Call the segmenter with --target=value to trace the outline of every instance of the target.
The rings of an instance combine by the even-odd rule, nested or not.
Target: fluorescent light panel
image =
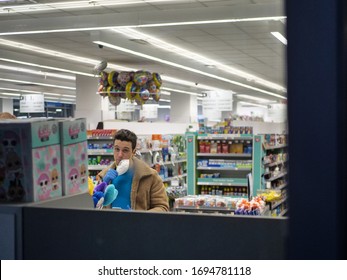
[[[70,70],[68,69],[53,67],[37,64],[21,61],[9,59],[4,58],[0,57],[0,61],[3,61],[13,63],[30,66],[46,69],[59,71],[63,72],[76,74],[86,76],[94,77],[95,75],[88,73],[77,71]]]
[[[246,99],[253,100],[266,103],[271,102],[271,100],[263,98],[255,97],[250,95],[242,94],[235,94],[237,98],[242,98]]]
[[[48,11],[61,10],[67,10],[85,8],[98,8],[114,6],[121,6],[121,5],[125,6],[148,3],[173,2],[178,0],[147,0],[143,1],[137,0],[114,0],[116,1],[108,0],[95,0],[91,1],[78,1],[60,2],[56,2],[44,4],[33,4],[21,5],[7,6],[0,8],[0,14],[19,13],[27,13]]]
[[[165,51],[169,51],[197,62],[204,65],[212,65],[221,70],[228,73],[235,75],[239,77],[244,78],[249,81],[253,81],[259,84],[261,84],[267,87],[284,92],[287,90],[284,87],[256,76],[229,66],[223,64],[217,61],[213,60],[201,55],[191,52],[187,50],[166,42],[155,37],[144,33],[139,31],[132,28],[117,28],[112,30],[125,36],[134,39],[140,39],[145,41],[149,43],[154,47],[164,49]]]
[[[162,59],[149,55],[131,50],[102,41],[93,41],[93,43],[100,45],[102,45],[109,48],[114,49],[137,56],[141,57],[158,62],[164,64],[174,67],[178,68],[195,73],[213,78],[219,80],[232,84],[257,91],[283,99],[287,99],[287,98],[281,95],[271,92],[264,90],[238,82],[212,74],[205,72],[189,67],[181,65],[180,64],[169,61]]]
[[[138,28],[159,27],[172,26],[195,25],[214,24],[227,23],[244,22],[267,21],[282,21],[286,19],[286,16],[276,16],[272,17],[264,17],[252,18],[230,19],[213,20],[201,21],[196,21],[174,22],[165,22],[153,24],[143,24],[123,26],[111,26],[89,27],[71,28],[67,28],[44,30],[32,30],[24,31],[4,32],[0,33],[1,36],[10,35],[38,34],[53,33],[84,31],[90,31],[105,30],[123,28]],[[1,15],[1,9],[0,12]]]
[[[70,90],[76,90],[76,88],[72,87],[56,85],[52,84],[39,83],[35,82],[28,82],[32,84],[39,85],[49,87],[60,88]],[[11,82],[25,84],[29,83],[27,82],[29,81],[18,80],[10,79],[0,78],[0,81]]]
[[[271,32],[272,35],[285,45],[287,45],[287,40],[281,33],[277,32]]]
[[[75,76],[64,75],[62,74],[53,73],[38,71],[26,68],[16,67],[11,66],[3,65],[0,64],[0,69],[12,71],[22,72],[28,74],[40,75],[40,76],[57,78],[69,80],[74,80],[76,79]]]
[[[266,108],[266,109],[269,108],[265,105],[262,105],[249,102],[240,101],[239,103],[246,105],[251,105],[252,106]]]

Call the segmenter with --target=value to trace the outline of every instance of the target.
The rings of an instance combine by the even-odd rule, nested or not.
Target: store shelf
[[[251,168],[239,168],[223,167],[197,167],[197,170],[220,170],[237,171],[250,171],[253,169]]]
[[[278,201],[272,202],[271,205],[271,210],[275,209],[276,208],[284,202],[286,201],[286,198],[284,198]]]
[[[288,210],[289,209],[284,209],[284,210],[280,212],[279,216],[283,216],[287,214]]]
[[[113,150],[107,149],[96,149],[94,150],[88,150],[88,155],[93,155],[91,156],[96,155],[94,156],[101,155],[111,155],[112,157],[113,153]]]
[[[228,186],[243,186],[247,187],[248,186],[247,179],[241,178],[198,178],[197,181],[197,185],[205,185]]]
[[[102,170],[108,167],[107,165],[89,165],[88,168],[88,170],[97,170],[95,171],[99,170]]]
[[[281,161],[270,163],[265,163],[264,166],[269,167],[271,167],[281,165],[287,162],[289,160],[283,160],[285,161]]]
[[[232,213],[236,210],[234,208],[216,207],[210,207],[192,206],[179,206],[174,208],[175,211],[195,212],[200,213],[198,212],[209,213],[216,213],[214,212],[223,213]]]
[[[87,136],[87,140],[113,140],[113,136]]]
[[[287,172],[282,172],[280,173],[276,176],[270,178],[265,181],[267,182],[271,182],[275,180],[285,176],[286,174],[287,176]]]
[[[173,161],[162,162],[158,164],[165,165],[173,165],[177,163],[187,162],[186,161],[186,159],[182,159]]]
[[[285,148],[289,145],[285,144],[272,146],[266,145],[268,144],[263,144],[265,150],[272,150]]]
[[[247,134],[205,134],[203,135],[198,135],[197,138],[199,140],[253,140],[253,135]]]
[[[163,182],[167,182],[178,179],[181,179],[187,176],[186,172],[185,174],[173,176],[174,177],[170,177],[163,179]]]
[[[202,157],[216,157],[233,158],[237,157],[248,158],[252,158],[252,154],[240,153],[197,153],[197,156]]]
[[[273,187],[273,189],[277,190],[281,190],[287,187],[288,184],[286,183],[284,184],[283,184],[277,187]]]

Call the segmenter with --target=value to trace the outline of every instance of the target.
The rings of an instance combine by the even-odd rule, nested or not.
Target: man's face
[[[133,156],[134,152],[132,149],[132,145],[130,141],[125,141],[115,140],[114,145],[114,161],[115,159],[117,166],[121,160],[125,159],[129,159]]]

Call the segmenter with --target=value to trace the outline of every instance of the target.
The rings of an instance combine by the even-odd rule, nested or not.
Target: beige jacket
[[[162,180],[156,171],[148,166],[145,162],[133,156],[131,164],[134,169],[134,175],[131,190],[131,208],[135,210],[142,210],[156,212],[166,212],[169,210],[168,199],[164,185]],[[103,178],[107,171],[112,168],[115,169],[116,165],[115,162],[107,168],[101,171],[98,175],[101,178]]]

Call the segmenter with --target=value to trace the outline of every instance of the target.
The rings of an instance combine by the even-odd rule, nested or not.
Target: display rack
[[[259,161],[261,164],[255,166],[254,175],[254,184],[261,187],[258,189],[258,193],[264,192],[273,193],[277,193],[278,199],[268,202],[270,210],[272,216],[283,216],[288,214],[287,195],[288,181],[287,183],[288,167],[288,153],[287,136],[278,134],[265,134],[255,136],[255,144],[261,152]]]
[[[221,195],[239,198],[251,198],[253,191],[253,186],[249,187],[248,176],[253,173],[254,155],[258,151],[254,151],[253,139],[253,135],[249,134],[199,134],[190,132],[186,134],[187,142],[187,146],[188,194],[192,195],[199,194]],[[210,147],[207,151],[201,152],[202,148],[201,143],[205,141]],[[217,145],[217,150],[211,150],[211,145]]]
[[[183,196],[187,194],[186,181],[187,176],[186,165],[185,140],[183,139],[181,144],[174,141],[181,135],[160,135],[161,140],[157,140],[158,135],[138,135],[138,144],[136,156],[144,161],[150,166],[156,170],[166,186],[168,195],[172,203],[175,198]],[[102,170],[108,166],[113,160],[113,136],[94,136],[88,135],[88,152],[89,164],[88,168],[90,176],[94,177]],[[169,145],[172,149],[167,149]],[[175,152],[175,156],[171,154]]]

